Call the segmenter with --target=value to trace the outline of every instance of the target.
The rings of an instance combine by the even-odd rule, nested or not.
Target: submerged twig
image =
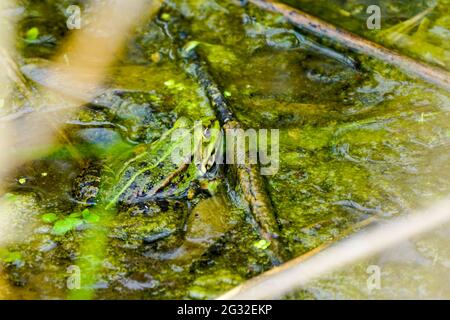
[[[271,244],[270,247],[275,256],[274,263],[282,262],[283,250],[279,241],[279,228],[270,199],[265,189],[264,182],[259,172],[259,166],[246,163],[244,164],[234,164],[229,167],[229,172],[237,182],[248,204],[253,217],[258,224],[260,236]],[[212,106],[215,111],[223,129],[226,130],[236,130],[242,128],[239,122],[234,118],[233,114],[227,104],[226,100],[218,86],[209,73],[204,61],[203,62],[193,49],[188,55],[189,71],[197,80],[206,93],[210,100]]]
[[[398,53],[350,32],[339,28],[327,22],[289,6],[272,0],[250,0],[248,1],[262,9],[282,14],[289,22],[298,27],[306,30],[319,36],[327,38],[351,50],[371,56],[389,64],[396,66],[408,74],[421,78],[421,79],[450,91],[450,73],[440,68],[430,66]]]

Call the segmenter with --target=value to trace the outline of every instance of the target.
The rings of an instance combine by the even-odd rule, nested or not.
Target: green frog
[[[137,155],[125,162],[115,176],[113,189],[107,190],[105,196],[107,210],[118,204],[129,205],[163,199],[193,198],[195,192],[194,188],[198,180],[205,178],[214,165],[220,141],[220,133],[218,121],[211,124],[211,128],[202,131],[202,122],[197,122],[193,125],[187,118],[180,118],[175,123],[173,127],[165,132],[158,140],[148,146]]]
[[[97,207],[117,211],[116,217],[112,221],[112,237],[117,238],[136,245],[140,243],[153,243],[170,236],[183,229],[188,217],[188,208],[187,202],[194,206],[203,198],[214,195],[218,182],[219,171],[216,161],[221,151],[221,135],[220,126],[217,121],[204,120],[193,123],[186,118],[182,117],[175,122],[172,128],[168,130],[157,140],[150,144],[142,144],[135,148],[134,155],[119,157],[113,161],[104,161],[101,184],[90,169],[83,171],[90,173],[84,176],[88,181],[78,178],[74,194],[79,195],[86,195],[90,199],[78,199],[88,205],[95,203]],[[96,202],[92,199],[97,196]]]

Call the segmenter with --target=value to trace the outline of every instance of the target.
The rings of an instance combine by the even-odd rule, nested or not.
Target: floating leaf
[[[32,27],[34,28],[30,28],[26,33],[26,39],[30,41],[36,40],[39,36],[39,29],[36,27]]]
[[[82,214],[81,212],[76,212],[72,213],[68,216],[71,218],[79,218],[83,215]]]
[[[50,224],[58,220],[58,218],[57,214],[53,213],[49,213],[42,215],[41,219],[44,223],[48,223]]]
[[[86,209],[82,211],[81,215],[82,215],[84,219],[88,219],[91,214],[89,210],[90,209]]]
[[[85,219],[86,221],[90,223],[95,223],[99,221],[100,219],[101,218],[97,215],[95,214],[91,214],[86,218]]]
[[[94,223],[99,221],[100,219],[99,215],[93,214],[88,210],[90,209],[85,209],[84,211],[83,209],[82,215],[85,220],[86,221],[90,223]]]
[[[83,223],[83,220],[81,219],[70,217],[68,217],[62,220],[58,220],[55,224],[52,230],[52,233],[56,235],[63,235],[68,232],[74,229]]]

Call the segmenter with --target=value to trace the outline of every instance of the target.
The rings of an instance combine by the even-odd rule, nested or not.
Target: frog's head
[[[208,170],[215,164],[220,148],[222,135],[219,122],[217,121],[211,122],[207,120],[203,121],[196,121],[192,126],[192,122],[185,118],[179,118],[176,122],[170,134],[171,134],[170,144],[175,146],[174,148],[170,148],[175,152],[172,156],[175,164],[187,161],[186,159],[190,159],[196,167],[198,177],[205,175]]]
[[[218,120],[214,122],[214,123],[207,128],[201,131],[201,134],[196,142],[195,139],[195,128],[194,131],[194,162],[198,171],[198,176],[203,176],[216,162],[221,151],[222,133]]]

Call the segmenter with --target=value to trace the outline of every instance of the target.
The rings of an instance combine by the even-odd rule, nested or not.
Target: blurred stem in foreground
[[[14,82],[17,81],[19,87],[23,85],[20,81],[13,64],[11,63],[10,54],[14,54],[13,45],[15,30],[14,31],[15,21],[6,14],[7,10],[14,8],[15,2],[11,0],[2,0],[0,3],[0,79],[0,108],[4,108],[11,93],[13,88]],[[0,126],[0,150],[8,150],[9,142],[10,139],[8,130],[2,130]],[[0,168],[8,164],[4,161],[0,155]],[[1,171],[0,172],[0,182],[2,178]],[[2,152],[2,154],[8,153],[10,152]]]
[[[67,116],[83,103],[94,98],[96,88],[100,87],[108,68],[120,53],[127,37],[141,20],[157,12],[162,2],[161,0],[144,0],[114,1],[110,0],[101,2],[93,1],[90,16],[84,19],[92,23],[73,32],[54,59],[57,65],[63,65],[64,69],[49,70],[48,81],[58,81],[66,83],[71,92],[63,95],[48,90],[37,94],[30,97],[32,112],[25,113],[11,121],[0,122],[1,149],[8,151],[0,153],[0,181],[4,178],[9,172],[31,158],[27,150],[34,149],[44,150],[54,143],[55,137]],[[10,53],[9,56],[13,56],[11,48],[12,38],[14,34],[10,29],[2,28],[0,39],[0,49]],[[47,106],[55,98],[57,107]],[[39,112],[40,106],[45,106],[45,112]],[[2,1],[0,8],[4,8],[7,1]],[[9,92],[1,92],[2,98]],[[0,79],[4,81],[12,81],[9,79]]]
[[[7,52],[13,52],[13,46],[14,22],[7,18],[4,14],[5,11],[13,7],[15,3],[11,0],[2,0],[0,3],[0,75],[0,109],[3,108],[12,89],[12,79],[8,72],[6,57]],[[8,292],[8,282],[4,280],[0,271],[0,299],[6,299]],[[7,132],[0,129],[0,150],[7,150],[9,137]],[[2,222],[0,224],[0,244],[2,246],[4,229],[10,224]],[[4,203],[0,199],[0,214],[4,211],[3,207]],[[0,172],[0,194],[1,192],[1,181],[2,177]],[[3,161],[0,159],[0,166],[4,165]],[[8,153],[4,151],[3,153]]]
[[[111,1],[92,1],[91,17],[86,17],[86,21],[91,21],[91,25],[83,26],[81,30],[74,31],[53,60],[59,66],[64,65],[63,69],[54,70],[50,68],[47,81],[63,81],[72,92],[62,95],[47,89],[31,94],[28,98],[31,110],[20,114],[16,117],[0,121],[0,191],[5,179],[15,168],[51,149],[66,118],[82,104],[94,98],[96,92],[95,88],[100,87],[108,68],[120,53],[128,35],[133,31],[133,27],[143,19],[153,15],[159,10],[162,0],[141,0]],[[1,0],[0,6],[0,52],[4,52],[4,61],[11,72],[0,72],[0,102],[5,103],[12,90],[23,87],[22,78],[9,57],[15,57],[12,44],[14,40],[13,22],[4,18],[3,11],[7,8],[14,8],[14,3],[9,0]],[[81,253],[94,253],[97,259],[105,254],[103,244],[106,240],[102,226],[91,231],[81,248]],[[71,294],[70,298],[89,298],[93,295],[90,289],[99,266],[88,263],[80,263],[81,272],[87,275],[86,282],[82,283],[87,289],[79,294]],[[4,226],[0,225],[0,242],[18,231],[14,228],[4,227],[11,224],[6,222]],[[3,203],[0,203],[0,213],[4,211]],[[22,239],[26,238],[27,234],[19,234]],[[98,244],[93,247],[90,241],[94,241]],[[54,105],[48,101],[55,101]]]
[[[324,275],[376,254],[394,245],[410,238],[431,231],[444,225],[450,221],[450,198],[447,198],[430,207],[412,214],[391,220],[385,224],[381,224],[370,229],[355,234],[316,254],[308,255],[307,257],[301,256],[246,282],[218,298],[238,300],[246,299],[253,300],[281,298],[308,283]]]

